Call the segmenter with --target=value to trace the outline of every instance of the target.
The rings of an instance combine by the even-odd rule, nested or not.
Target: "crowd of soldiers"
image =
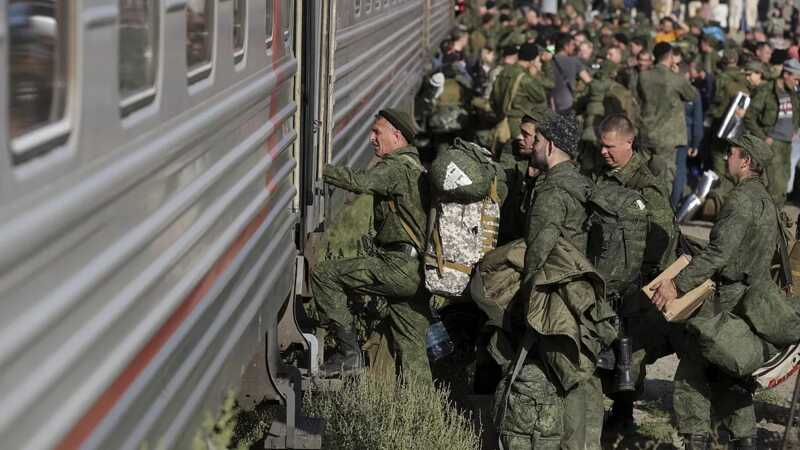
[[[427,166],[457,138],[483,146],[504,171],[498,249],[519,242],[525,246],[518,294],[525,309],[509,307],[502,325],[487,340],[486,349],[505,372],[496,392],[497,425],[502,449],[554,448],[577,449],[600,448],[601,435],[626,434],[634,429],[633,404],[642,390],[646,366],[673,352],[681,359],[675,375],[674,417],[686,449],[707,449],[713,433],[712,409],[729,433],[732,449],[756,449],[752,378],[736,376],[710,363],[698,350],[692,331],[685,324],[666,321],[662,309],[709,279],[716,284],[715,295],[694,314],[708,318],[734,309],[750,285],[774,278],[770,271],[787,220],[781,213],[789,188],[791,143],[800,124],[797,85],[800,75],[798,47],[792,37],[791,5],[769,4],[767,26],[748,26],[749,11],[725,33],[702,5],[689,15],[686,5],[616,2],[588,5],[579,0],[560,2],[557,12],[544,13],[545,3],[480,0],[469,2],[448,39],[443,42],[417,97],[413,114],[386,108],[377,115],[369,137],[379,161],[367,170],[326,165],[323,179],[331,186],[374,197],[375,252],[368,256],[325,261],[312,273],[312,289],[320,323],[330,331],[338,346],[323,368],[331,373],[361,367],[364,361],[348,307],[348,295],[378,296],[387,300],[390,349],[405,380],[432,382],[425,340],[432,314],[421,268],[430,233]],[[591,233],[592,208],[618,210],[628,198],[648,223],[645,235],[637,235],[617,221],[620,242],[644,253],[633,274],[618,275],[614,264],[595,268],[585,259],[605,243]],[[700,249],[682,235],[675,217],[706,169],[719,177],[697,215],[714,221],[709,243]],[[677,276],[655,285],[650,299],[640,289],[687,252],[694,258]],[[625,335],[628,354],[612,353],[611,371],[602,371],[611,343],[619,343]],[[583,276],[596,270],[605,283],[599,290]],[[719,137],[717,131],[732,118],[742,126]],[[751,97],[749,107],[734,107],[739,92]],[[609,414],[603,411],[603,395],[614,400]],[[622,380],[617,369],[621,361],[627,365]],[[600,304],[614,303],[610,314]]]

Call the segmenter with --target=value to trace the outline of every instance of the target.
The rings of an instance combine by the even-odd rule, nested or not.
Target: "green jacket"
[[[645,158],[639,152],[635,152],[631,160],[624,167],[612,170],[607,167],[593,179],[599,185],[606,183],[614,183],[635,190],[641,194],[644,199],[651,223],[649,228],[642,271],[645,280],[649,280],[668,267],[676,258],[676,250],[678,234],[678,229],[670,202],[670,188],[663,179],[654,175]]]
[[[533,287],[533,278],[536,272],[541,270],[559,238],[562,237],[577,248],[585,251],[587,244],[587,232],[584,226],[587,218],[586,202],[591,191],[591,180],[580,174],[576,162],[567,161],[559,164],[544,173],[542,181],[537,184],[529,211],[526,239],[527,248],[525,256],[525,265],[523,285],[528,293]]]
[[[776,82],[768,82],[759,86],[753,94],[750,105],[743,119],[743,124],[746,130],[763,140],[767,138],[772,130],[778,119],[779,102],[777,93],[780,88]],[[800,101],[796,93],[787,90],[791,99],[793,111],[793,121],[795,131],[800,125]]]
[[[656,64],[654,68],[639,75],[637,87],[637,96],[640,100],[641,110],[642,134],[648,141],[661,148],[673,148],[687,143],[687,133],[684,102],[696,99],[696,90],[688,80],[661,64]]]
[[[770,279],[770,268],[772,259],[775,253],[778,234],[778,228],[776,208],[761,178],[751,178],[738,183],[728,195],[723,205],[718,218],[711,231],[709,244],[700,254],[694,257],[690,263],[674,280],[679,292],[684,293],[688,292],[710,278],[716,282],[721,306],[725,309],[731,309],[744,293],[746,287],[756,282]]]
[[[326,165],[323,172],[323,178],[325,182],[337,187],[360,194],[371,194],[373,198],[374,223],[376,232],[375,242],[378,247],[394,243],[407,243],[417,247],[419,243],[424,243],[427,225],[426,189],[427,185],[417,149],[411,145],[398,150],[382,158],[372,167],[364,170],[338,166]],[[403,226],[402,221],[408,224],[414,234],[414,238],[410,237]],[[391,211],[390,200],[394,201],[397,213]]]
[[[593,375],[597,358],[603,344],[609,345],[615,338],[615,331],[609,320],[614,314],[606,303],[604,282],[583,253],[562,237],[557,239],[543,267],[534,274],[535,289],[528,299],[526,315],[527,325],[541,336],[538,343],[539,354],[551,369],[565,391]]]
[[[494,111],[499,118],[506,116],[521,119],[527,111],[533,110],[547,106],[547,94],[544,85],[538,80],[534,78],[520,65],[506,65],[496,78],[490,99],[490,103]],[[515,80],[522,75],[518,88],[511,98]]]
[[[727,67],[720,72],[717,77],[715,83],[715,90],[709,113],[711,118],[717,120],[723,118],[738,92],[742,92],[749,94],[751,89],[741,69],[736,65],[731,67]]]
[[[508,186],[508,193],[501,207],[501,215],[498,245],[524,237],[527,212],[535,179],[528,176],[529,158],[516,157],[509,152],[503,152],[498,162],[502,166],[506,176],[506,182]]]

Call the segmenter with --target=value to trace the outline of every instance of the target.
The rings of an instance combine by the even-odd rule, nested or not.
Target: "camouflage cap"
[[[767,70],[761,62],[757,61],[750,61],[745,65],[744,70],[746,72],[755,72],[759,73],[763,76],[767,75]]]
[[[693,16],[686,21],[686,23],[689,27],[693,27],[702,28],[705,24],[705,22],[701,17],[697,16]]]
[[[725,63],[730,64],[734,64],[738,63],[739,53],[735,48],[726,48],[723,52],[722,59]]]
[[[523,115],[522,122],[529,122],[540,123],[547,119],[551,115],[556,114],[551,110],[545,106],[540,105],[536,105],[529,108],[525,110]]]
[[[384,118],[390,123],[399,131],[400,131],[409,143],[413,141],[416,135],[416,128],[412,119],[407,113],[398,110],[396,109],[389,108],[379,111],[378,116]]]
[[[573,158],[578,157],[578,146],[580,134],[574,118],[551,112],[538,122],[537,131],[554,144],[558,148],[568,154]]]
[[[761,167],[766,167],[772,157],[772,151],[768,145],[761,139],[750,133],[744,133],[743,135],[728,139],[729,144],[734,147],[738,147],[746,151]]]

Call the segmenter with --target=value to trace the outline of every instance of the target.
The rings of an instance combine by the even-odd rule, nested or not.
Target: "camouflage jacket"
[[[663,179],[654,175],[645,158],[640,153],[636,152],[628,164],[621,168],[613,170],[607,168],[594,179],[598,185],[605,183],[615,183],[637,191],[644,198],[651,222],[649,227],[642,271],[646,280],[650,280],[675,260],[678,233],[678,229],[670,202],[670,188]]]
[[[750,88],[749,84],[746,80],[744,74],[738,66],[734,66],[726,68],[717,75],[715,82],[714,97],[710,107],[709,114],[711,118],[716,120],[724,117],[733,100],[739,91],[750,94]]]
[[[503,152],[498,161],[505,173],[508,186],[508,193],[502,205],[498,245],[524,237],[525,233],[525,224],[530,198],[536,179],[528,176],[528,167],[531,159],[517,157],[509,152]]]
[[[637,87],[637,96],[640,100],[641,112],[642,134],[648,141],[659,147],[666,148],[673,148],[687,143],[687,133],[684,102],[695,99],[696,95],[695,88],[688,80],[661,64],[657,64],[654,68],[639,75]]]
[[[746,130],[763,140],[767,138],[772,130],[778,119],[779,105],[778,95],[777,90],[781,89],[776,82],[770,82],[760,85],[753,93],[750,106],[748,108],[743,121],[743,125]],[[786,90],[791,99],[793,112],[792,116],[795,132],[800,126],[800,101],[797,94],[790,90]]]
[[[520,118],[528,111],[537,109],[547,104],[547,94],[544,86],[541,82],[534,78],[521,66],[515,64],[504,67],[495,80],[490,99],[490,103],[497,116],[501,118],[505,116],[509,117]],[[510,98],[515,81],[521,74],[522,78],[514,96]],[[504,110],[505,104],[509,104],[508,108]]]
[[[427,205],[423,203],[427,198],[427,185],[417,149],[411,145],[398,150],[382,158],[372,167],[365,170],[338,166],[326,165],[323,172],[324,181],[334,186],[360,194],[371,194],[373,198],[374,224],[376,232],[375,242],[378,247],[393,243],[406,243],[416,246],[425,242],[425,231],[427,227]],[[402,225],[402,221],[406,222],[413,232],[414,238],[410,237]],[[389,200],[394,200],[397,213],[391,211]]]
[[[591,180],[580,174],[576,162],[568,161],[559,164],[544,173],[542,181],[537,183],[528,213],[525,262],[523,286],[529,289],[533,288],[533,275],[541,269],[560,237],[564,238],[584,253],[587,245],[587,232],[584,226],[587,218],[586,203],[592,187]]]
[[[694,257],[690,263],[674,280],[679,292],[685,293],[698,286],[706,280],[711,279],[717,282],[720,299],[723,303],[736,302],[744,292],[744,287],[757,281],[769,280],[771,262],[776,250],[778,228],[776,208],[761,178],[751,178],[738,183],[730,193],[723,205],[718,218],[711,231],[709,244],[700,254]]]

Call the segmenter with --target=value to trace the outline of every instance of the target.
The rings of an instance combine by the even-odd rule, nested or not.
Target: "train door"
[[[303,252],[305,236],[317,229],[324,219],[324,192],[322,188],[322,167],[326,159],[327,137],[326,133],[328,94],[327,84],[329,45],[330,10],[332,6],[330,1],[319,1],[315,2],[298,2],[296,53],[300,61],[300,83],[295,93],[298,106],[299,158],[298,208],[302,217],[300,238],[298,244]]]

